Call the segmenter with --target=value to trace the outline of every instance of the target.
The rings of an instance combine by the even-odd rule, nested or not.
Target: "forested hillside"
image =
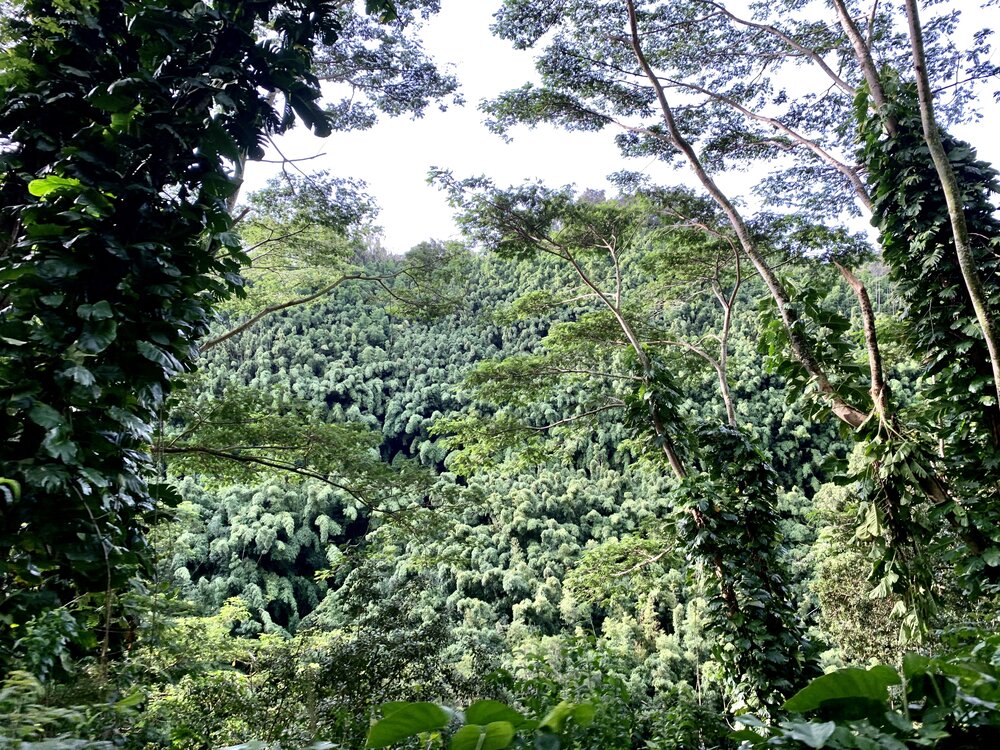
[[[616,173],[616,194],[530,182],[508,186],[435,168],[429,178],[453,206],[462,240],[428,240],[408,250],[382,247],[374,198],[361,180],[306,170],[282,156],[282,174],[254,193],[240,188],[246,165],[299,120],[321,136],[459,100],[454,76],[437,69],[420,44],[420,23],[439,9],[433,0],[369,0],[364,7],[326,2],[15,2],[0,27],[0,396],[0,748],[451,748],[957,748],[990,747],[999,738],[1000,408],[998,173],[948,130],[992,75],[986,31],[961,49],[947,11],[921,27],[915,2],[861,10],[839,0],[824,9],[791,2],[756,8],[754,18],[703,0],[571,0],[553,7],[509,0],[496,12],[493,34],[535,52],[539,79],[481,104],[493,131],[550,123],[571,130],[614,130],[623,154],[685,165],[690,184],[655,185],[642,173]],[[771,170],[749,203],[726,194],[712,174],[767,161]],[[785,90],[782,69],[814,66],[823,94]],[[843,214],[865,210],[876,232],[856,233]],[[952,97],[934,110],[934,87],[963,76]],[[354,94],[323,105],[322,83],[348,86]]]

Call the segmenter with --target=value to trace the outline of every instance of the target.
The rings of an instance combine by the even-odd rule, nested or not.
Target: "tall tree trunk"
[[[932,157],[947,203],[956,253],[967,291],[989,353],[997,398],[997,408],[1000,409],[1000,335],[980,278],[973,253],[962,200],[961,188],[945,149],[934,117],[933,98],[926,69],[926,62],[921,28],[916,0],[905,0],[914,67],[924,139]]]
[[[880,420],[885,423],[895,419],[890,415],[889,402],[889,391],[884,379],[883,364],[877,338],[874,310],[866,288],[850,269],[835,261],[835,265],[854,292],[860,307],[870,373],[870,392],[874,408]]]
[[[840,24],[851,45],[857,60],[860,65],[872,99],[879,110],[884,112],[887,107],[887,101],[871,51],[860,30],[851,16],[844,0],[833,0]],[[896,122],[891,117],[886,120],[886,128],[890,135],[896,132]]]

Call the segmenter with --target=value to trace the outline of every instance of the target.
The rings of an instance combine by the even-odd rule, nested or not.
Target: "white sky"
[[[459,238],[443,193],[425,182],[431,166],[452,170],[458,178],[486,175],[502,186],[539,178],[551,187],[572,184],[579,188],[611,189],[604,177],[623,168],[646,172],[663,184],[692,181],[686,170],[672,174],[659,162],[623,159],[614,145],[610,129],[596,133],[569,132],[549,126],[515,129],[511,144],[487,131],[477,107],[479,101],[534,79],[532,52],[514,51],[507,42],[491,36],[488,29],[499,0],[442,0],[442,11],[427,23],[421,36],[426,48],[441,66],[453,65],[467,104],[442,112],[433,104],[421,119],[385,118],[371,130],[335,134],[320,142],[300,128],[280,140],[281,151],[290,159],[325,154],[300,165],[306,172],[326,168],[334,175],[363,179],[382,210],[377,221],[384,229],[384,245],[388,251],[401,254],[423,240]],[[955,130],[955,134],[974,143],[982,157],[1000,166],[1000,111],[992,105],[982,123]],[[250,164],[247,170],[245,189],[258,189],[278,168],[270,164]],[[730,190],[738,190],[746,184],[745,176],[730,185]],[[953,0],[957,2],[973,4],[972,0]]]

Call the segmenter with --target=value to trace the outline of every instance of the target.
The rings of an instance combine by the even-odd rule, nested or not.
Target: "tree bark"
[[[837,393],[821,365],[816,359],[808,342],[798,329],[798,318],[792,308],[786,291],[752,239],[748,228],[740,213],[707,172],[693,148],[679,130],[662,85],[649,63],[642,49],[634,0],[625,0],[629,18],[631,46],[639,64],[654,89],[671,142],[685,157],[701,184],[726,214],[744,250],[768,288],[775,302],[787,332],[792,353],[828,399],[833,414],[856,429],[867,419],[867,414],[844,401]]]
[[[851,44],[869,89],[869,93],[877,108],[885,112],[887,100],[879,78],[878,69],[871,54],[871,50],[851,16],[843,0],[833,0],[841,26]],[[890,117],[886,119],[886,128],[890,135],[896,132],[896,124],[894,119]]]
[[[989,353],[997,398],[997,408],[1000,409],[1000,335],[976,266],[965,215],[961,188],[945,149],[934,117],[933,96],[927,75],[925,54],[916,0],[905,0],[914,67],[924,139],[928,147],[946,199],[957,258],[967,291]]]
[[[884,372],[882,359],[878,344],[873,307],[866,288],[850,269],[835,261],[834,263],[855,294],[861,310],[863,327],[870,373],[870,392],[875,412],[883,423],[890,421],[889,392],[884,380]]]

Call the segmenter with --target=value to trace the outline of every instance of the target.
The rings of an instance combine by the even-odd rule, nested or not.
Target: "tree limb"
[[[717,185],[705,169],[700,159],[677,125],[662,84],[645,56],[640,41],[637,15],[634,0],[625,0],[629,18],[630,44],[637,60],[653,87],[672,143],[683,154],[702,185],[723,210],[730,222],[744,250],[769,289],[784,323],[792,352],[830,402],[832,411],[841,419],[856,429],[868,418],[864,412],[847,403],[837,393],[824,370],[816,358],[809,343],[800,332],[797,317],[790,305],[788,294],[756,246],[745,222],[735,206]]]
[[[853,97],[856,93],[856,89],[843,80],[825,61],[817,52],[801,44],[788,34],[771,25],[754,22],[737,16],[719,3],[712,0],[698,0],[699,2],[716,7],[719,11],[732,20],[741,25],[762,30],[783,41],[797,51],[817,64],[836,86],[848,95]]]
[[[997,400],[997,408],[1000,409],[1000,334],[980,278],[972,248],[964,209],[962,191],[955,173],[944,147],[934,114],[932,94],[927,73],[921,25],[915,0],[905,0],[914,69],[917,85],[920,113],[924,137],[929,150],[946,199],[956,254],[967,291],[989,353]]]
[[[748,117],[765,124],[784,134],[797,144],[809,150],[825,163],[837,170],[847,178],[858,197],[871,214],[873,208],[871,198],[866,186],[858,174],[858,170],[839,160],[814,141],[804,136],[786,125],[778,119],[766,116],[753,111],[732,99],[694,84],[669,79],[665,79],[675,86],[694,90],[735,109]]]

